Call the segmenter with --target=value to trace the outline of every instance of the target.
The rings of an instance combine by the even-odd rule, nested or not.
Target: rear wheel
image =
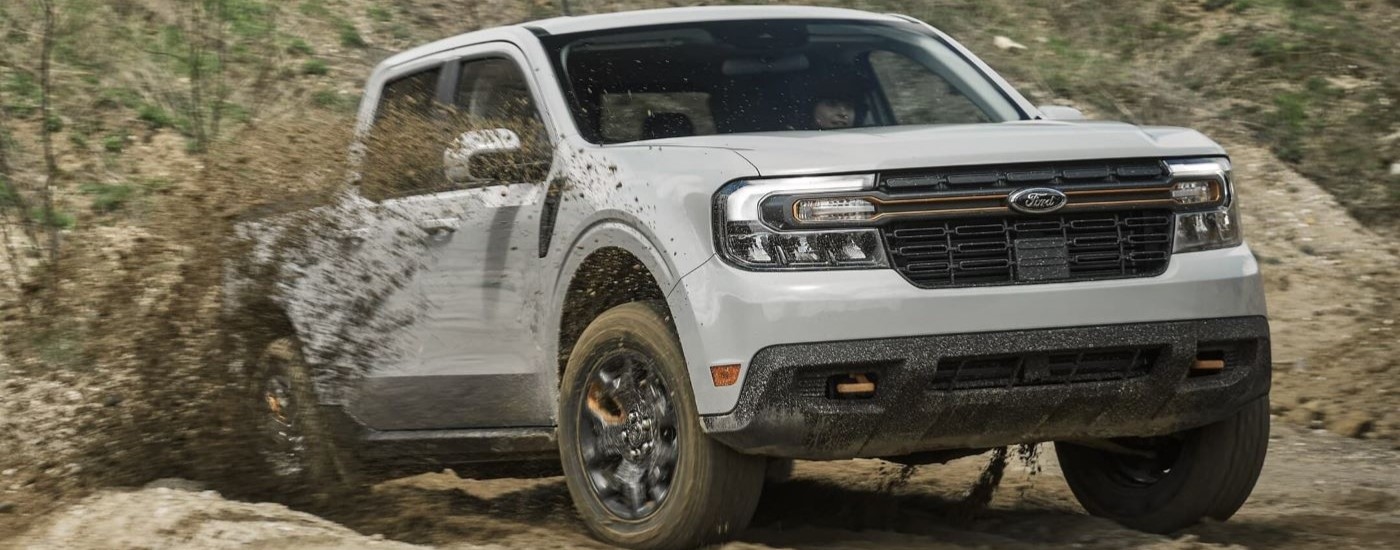
[[[662,305],[637,301],[610,309],[588,325],[574,348],[562,379],[559,420],[561,459],[571,496],[585,524],[599,538],[611,544],[644,549],[689,548],[726,539],[748,525],[761,492],[766,464],[764,458],[741,455],[702,433],[681,349]]]
[[[358,486],[360,478],[358,465],[350,453],[342,451],[336,444],[331,430],[319,408],[312,384],[311,371],[294,339],[282,338],[269,343],[259,356],[251,377],[245,403],[250,412],[244,416],[252,424],[255,450],[267,473],[270,487],[279,490],[294,489],[297,494],[293,497],[342,495]]]
[[[1150,532],[1165,533],[1187,527],[1207,517],[1219,520],[1228,519],[1245,503],[1261,472],[1268,444],[1269,424],[1268,400],[1266,396],[1250,404],[1231,418],[1199,428],[1165,436],[1148,438],[1117,438],[1095,446],[1057,441],[1056,450],[1066,481],[1079,501],[1090,514],[1112,519],[1128,527]]]

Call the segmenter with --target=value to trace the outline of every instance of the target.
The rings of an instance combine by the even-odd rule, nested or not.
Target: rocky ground
[[[870,460],[799,464],[792,480],[769,488],[752,529],[726,549],[796,548],[1114,548],[1193,549],[1253,547],[1338,550],[1387,547],[1400,529],[1400,454],[1377,443],[1344,438],[1331,433],[1277,425],[1262,479],[1248,504],[1230,522],[1205,524],[1172,536],[1148,535],[1083,515],[1065,485],[1050,451],[1032,468],[1013,461],[989,508],[975,509],[962,501],[988,459],[984,456],[904,472],[896,465]],[[336,513],[343,525],[278,505],[228,501],[192,482],[161,480],[142,490],[104,490],[60,510],[9,543],[16,549],[58,549],[277,548],[285,550],[344,548],[606,548],[587,537],[574,515],[562,479],[473,481],[446,471],[383,483],[350,512]]]

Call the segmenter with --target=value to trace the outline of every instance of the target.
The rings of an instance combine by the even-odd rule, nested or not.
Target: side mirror
[[[1085,120],[1084,114],[1079,110],[1073,107],[1054,105],[1043,105],[1038,107],[1044,118],[1048,120],[1071,121]]]
[[[521,139],[514,131],[507,129],[472,130],[463,133],[443,151],[443,160],[445,176],[451,183],[462,184],[480,183],[493,180],[488,173],[473,174],[473,160],[479,170],[487,159],[481,157],[488,155],[502,155],[519,152],[522,147]],[[501,163],[508,163],[512,160],[502,158]],[[488,169],[484,172],[499,172]]]

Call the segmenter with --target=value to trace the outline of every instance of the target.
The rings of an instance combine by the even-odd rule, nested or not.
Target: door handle
[[[357,248],[363,245],[368,239],[372,231],[368,228],[356,228],[337,232],[338,239],[343,246],[350,248]]]
[[[424,220],[418,223],[418,227],[426,233],[429,238],[445,238],[450,236],[456,232],[461,222],[460,218],[439,218]]]

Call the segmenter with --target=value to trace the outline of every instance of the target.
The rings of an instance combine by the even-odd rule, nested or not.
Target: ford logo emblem
[[[1063,207],[1067,204],[1067,196],[1061,191],[1050,188],[1028,188],[1015,191],[1008,198],[1008,203],[1011,209],[1025,214],[1044,214],[1056,211]]]

